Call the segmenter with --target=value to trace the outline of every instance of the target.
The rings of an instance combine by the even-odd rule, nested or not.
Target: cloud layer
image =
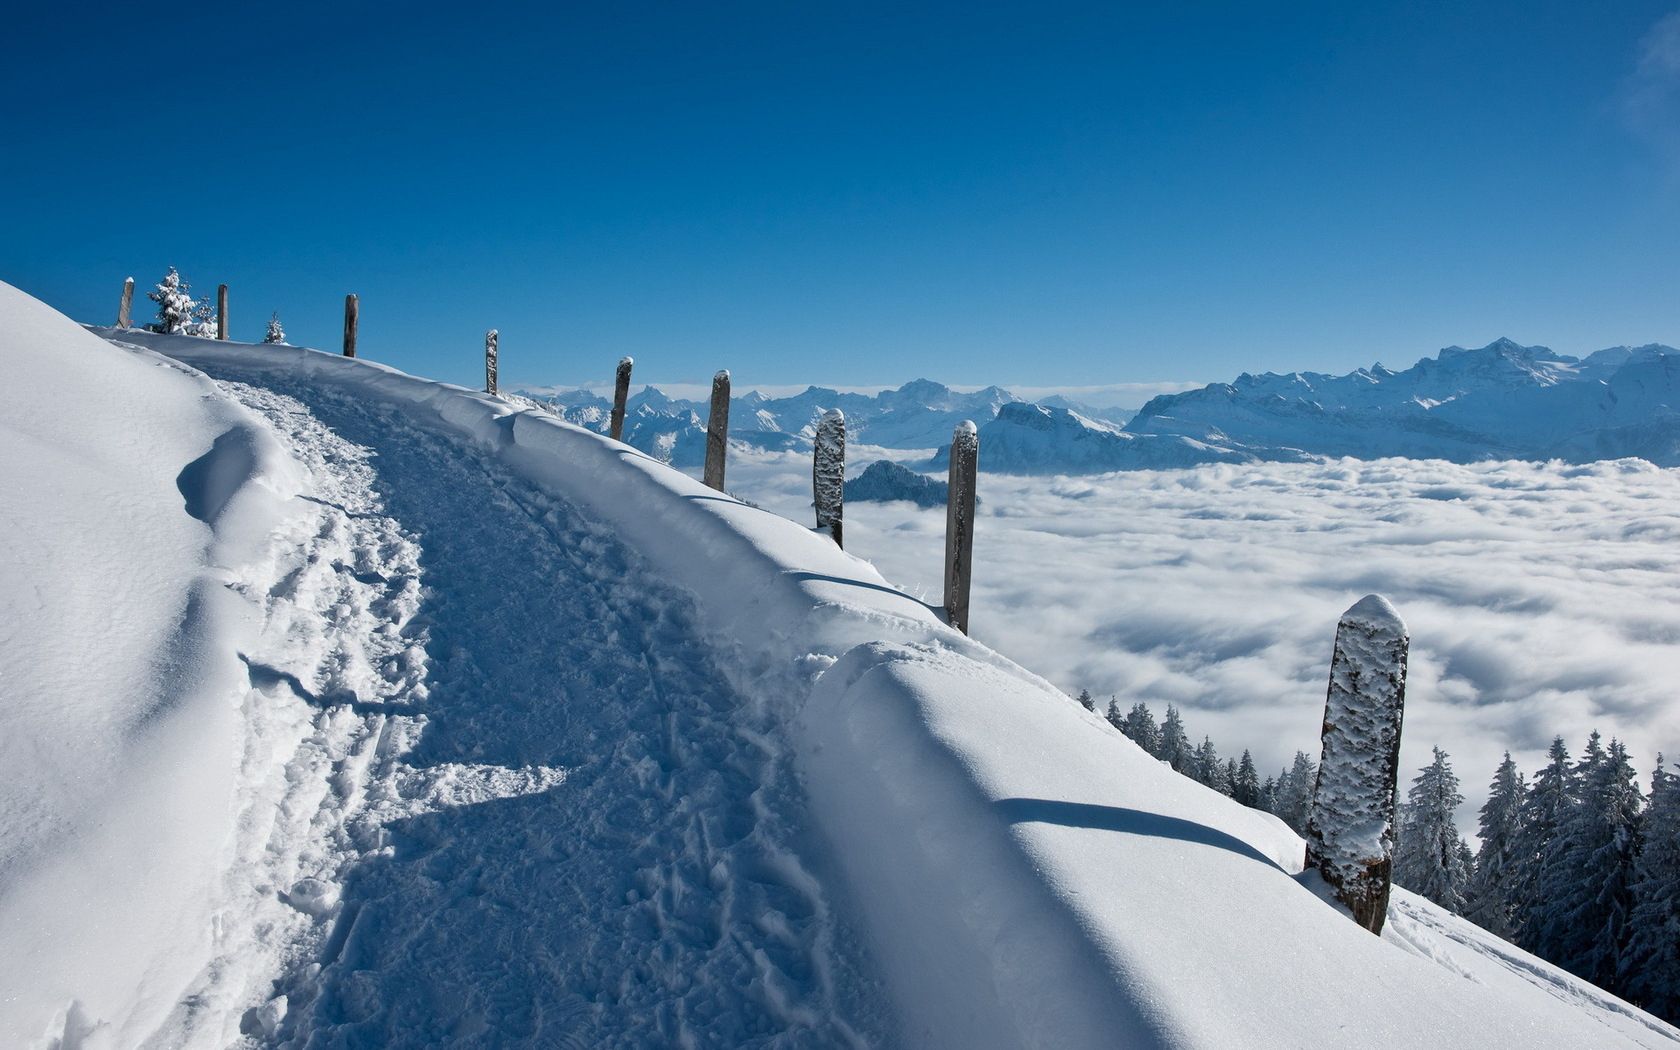
[[[1402,760],[1408,782],[1436,744],[1451,752],[1468,799],[1460,825],[1468,836],[1500,752],[1509,747],[1524,770],[1538,769],[1552,734],[1563,733],[1573,753],[1593,727],[1628,742],[1645,776],[1658,749],[1680,757],[1680,473],[1629,460],[1574,466],[1510,462],[1458,465],[1437,461],[1345,460],[1322,464],[1271,464],[1065,478],[982,477],[984,503],[978,517],[972,623],[975,636],[1068,689],[1180,707],[1192,731],[1235,753],[1249,747],[1264,770],[1277,770],[1297,748],[1316,754],[1330,649],[1338,615],[1366,592],[1386,593],[1409,623],[1413,640]],[[938,601],[944,512],[897,503],[851,505],[847,514],[848,548],[913,593]],[[731,488],[762,505],[801,521],[809,515],[809,461],[795,454],[734,457]],[[855,470],[874,459],[871,450],[853,449]]]

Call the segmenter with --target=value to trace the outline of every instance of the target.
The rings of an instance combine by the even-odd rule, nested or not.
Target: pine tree
[[[194,319],[197,306],[190,293],[190,287],[180,276],[176,268],[171,267],[153,291],[147,293],[149,299],[158,304],[158,316],[154,323],[147,326],[150,331],[167,334],[188,334],[189,330],[195,323]]]
[[[1317,778],[1316,764],[1305,752],[1297,751],[1290,768],[1279,775],[1273,812],[1298,834],[1305,834]]]
[[[1106,719],[1115,729],[1120,730],[1124,733],[1124,717],[1120,710],[1117,697],[1112,696],[1107,708]]]
[[[1232,782],[1232,794],[1235,800],[1246,806],[1259,807],[1262,801],[1262,789],[1250,751],[1245,749],[1237,766]]]
[[[1546,936],[1549,900],[1544,895],[1543,884],[1554,879],[1546,874],[1559,863],[1560,845],[1557,832],[1573,805],[1576,797],[1575,776],[1563,738],[1556,736],[1549,750],[1547,764],[1535,774],[1524,797],[1516,853],[1518,859],[1514,880],[1514,915],[1518,945],[1544,958],[1550,958]]]
[[[1542,957],[1591,982],[1616,991],[1622,946],[1632,902],[1633,865],[1639,850],[1638,821],[1643,801],[1624,747],[1614,740],[1607,752],[1595,730],[1580,761],[1574,766],[1572,801],[1558,823],[1550,857],[1537,874],[1534,889],[1540,903],[1537,929],[1528,932]]]
[[[214,338],[216,334],[216,321],[211,301],[207,298],[194,302],[192,310],[192,320],[187,327],[186,334],[197,336],[203,338]]]
[[[1508,750],[1491,781],[1489,797],[1481,810],[1479,826],[1481,845],[1475,859],[1473,876],[1466,894],[1465,917],[1500,937],[1511,939],[1515,930],[1514,910],[1516,901],[1524,782]]]
[[[1162,734],[1156,723],[1152,713],[1142,701],[1135,704],[1122,720],[1121,732],[1148,753],[1157,758],[1162,757]]]
[[[1268,813],[1277,814],[1277,780],[1269,775],[1261,786],[1260,797],[1257,807]]]
[[[1088,689],[1082,688],[1076,699],[1078,703],[1088,711],[1095,711],[1095,702]]]
[[[1226,767],[1219,758],[1216,748],[1208,737],[1204,736],[1204,741],[1193,751],[1194,778],[1203,784],[1227,796],[1231,795],[1231,786]]]
[[[1456,915],[1464,909],[1463,895],[1471,873],[1464,859],[1467,849],[1456,827],[1454,813],[1463,800],[1446,752],[1434,747],[1432,763],[1422,769],[1410,789],[1394,863],[1394,880]]]
[[[1196,767],[1195,754],[1188,740],[1181,717],[1176,707],[1169,703],[1165,719],[1161,726],[1161,747],[1156,757],[1169,763],[1175,771],[1194,777]]]
[[[1639,822],[1644,800],[1624,746],[1616,739],[1604,750],[1595,731],[1577,768],[1579,798],[1557,833],[1561,843],[1560,863],[1552,869],[1553,880],[1541,886],[1551,899],[1552,925],[1548,932],[1556,954],[1548,957],[1554,963],[1602,987],[1616,992],[1633,899],[1632,886],[1640,845]]]
[[[286,345],[286,336],[277,311],[271,315],[263,342],[267,344],[273,344]]]
[[[1644,844],[1635,868],[1630,934],[1621,963],[1621,975],[1626,993],[1649,1011],[1672,1022],[1680,1022],[1680,776],[1666,770],[1660,753],[1652,777],[1652,790],[1643,825]]]

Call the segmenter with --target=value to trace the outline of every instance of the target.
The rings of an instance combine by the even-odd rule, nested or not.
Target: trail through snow
[[[253,568],[251,581],[280,580],[255,597],[268,613],[261,644],[245,657],[252,679],[248,798],[230,898],[249,905],[218,933],[218,958],[181,1020],[233,1016],[210,999],[264,1001],[240,1021],[252,1040],[296,1046],[478,1045],[609,1046],[845,1046],[887,1043],[886,1000],[807,860],[810,834],[775,718],[734,694],[697,639],[690,599],[661,583],[628,548],[563,502],[516,480],[480,453],[407,422],[399,410],[267,375],[248,384],[231,369],[216,370],[225,390],[266,419],[306,470],[306,497],[315,507],[273,543],[278,564]]]

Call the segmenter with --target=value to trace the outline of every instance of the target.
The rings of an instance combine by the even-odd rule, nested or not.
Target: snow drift
[[[7,541],[0,576],[0,1045],[23,1047],[49,1035],[60,1046],[137,1046],[162,1025],[213,954],[213,929],[241,793],[236,769],[244,733],[238,706],[246,674],[236,654],[256,628],[253,607],[225,587],[232,567],[253,558],[276,521],[293,476],[289,460],[266,430],[203,377],[151,352],[118,350],[16,290],[0,283],[0,356],[8,380],[0,386],[0,509]]]

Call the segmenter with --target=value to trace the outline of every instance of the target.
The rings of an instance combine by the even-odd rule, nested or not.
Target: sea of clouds
[[[1450,753],[1467,799],[1459,829],[1470,838],[1492,772],[1507,748],[1527,773],[1539,768],[1551,737],[1561,733],[1575,755],[1592,728],[1627,742],[1645,783],[1657,750],[1680,760],[1680,476],[1633,459],[1580,466],[1510,462],[1473,464],[1389,459],[1126,472],[1092,477],[1029,478],[981,474],[971,624],[974,636],[1068,690],[1149,702],[1159,718],[1169,702],[1180,707],[1194,740],[1209,734],[1225,757],[1250,748],[1264,776],[1283,767],[1298,748],[1316,757],[1330,654],[1337,617],[1364,593],[1379,592],[1393,599],[1413,634],[1402,757],[1405,784],[1439,745]],[[874,563],[888,579],[931,603],[939,602],[944,513],[900,503],[859,503],[846,507],[847,550]],[[810,460],[799,455],[732,452],[728,487],[738,495],[799,521],[810,517]],[[853,448],[849,476],[874,459],[907,453]]]

